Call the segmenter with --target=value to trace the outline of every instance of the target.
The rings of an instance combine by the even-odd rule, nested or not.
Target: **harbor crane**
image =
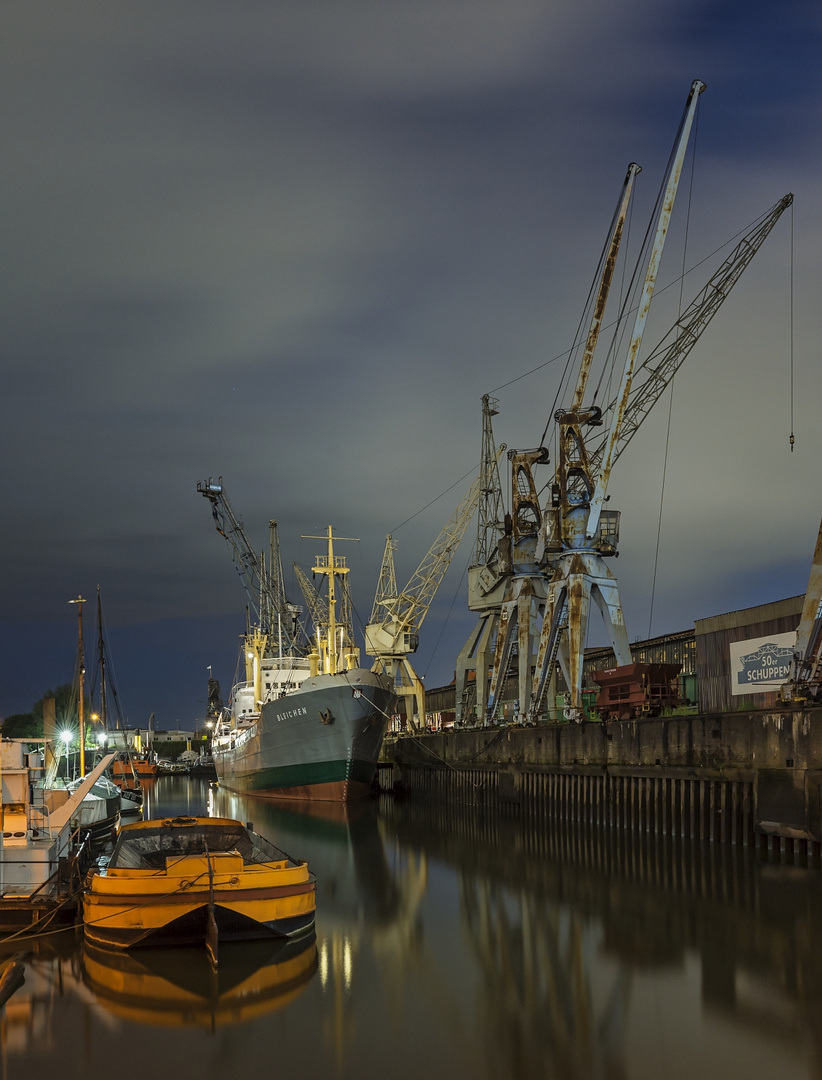
[[[601,423],[601,410],[581,407],[599,331],[593,322],[570,409],[554,416],[559,426],[557,484],[551,493],[555,511],[551,519],[556,528],[551,545],[557,560],[548,590],[527,718],[533,722],[540,713],[550,674],[557,659],[569,689],[569,719],[582,719],[582,667],[591,599],[597,602],[619,667],[631,664],[630,646],[616,580],[603,558],[616,553],[616,511],[603,514],[610,474],[644,334],[697,103],[706,85],[697,79],[692,84],[676,150],[672,158],[633,327],[598,471],[592,471],[582,427]],[[610,282],[607,264],[599,290],[606,293]]]
[[[267,568],[264,557],[256,554],[249,541],[242,523],[233,511],[224,488],[222,476],[216,481],[210,476],[207,482],[197,482],[197,489],[210,503],[217,530],[226,541],[246,592],[250,606],[267,641],[267,648],[275,655],[300,654],[302,650],[300,640],[302,635],[299,625],[300,609],[286,599],[276,520],[270,520],[270,556]]]
[[[512,463],[511,488],[512,511],[490,557],[469,568],[469,608],[479,613],[479,621],[457,661],[457,722],[467,723],[473,689],[467,674],[474,669],[478,719],[492,722],[515,642],[518,655],[518,698],[523,707],[519,717],[535,722],[558,663],[569,688],[568,718],[581,719],[582,666],[590,601],[593,597],[608,628],[618,665],[630,663],[630,651],[615,579],[602,560],[618,553],[619,512],[604,508],[611,469],[785,209],[793,202],[790,193],[772,207],[738,244],[666,336],[639,367],[636,362],[684,150],[689,119],[703,84],[693,83],[676,155],[673,161],[629,349],[616,397],[606,409],[582,406],[609,289],[632,182],[639,166],[630,166],[601,265],[601,278],[570,408],[557,411],[558,459],[550,485],[550,505],[540,508],[533,468],[547,463],[547,450],[508,452]],[[610,417],[609,429],[602,433],[603,417]],[[540,514],[540,527],[534,527],[534,514]]]
[[[385,673],[393,679],[396,693],[415,703],[406,713],[413,725],[413,712],[417,714],[420,726],[425,727],[426,722],[424,686],[408,657],[418,649],[420,627],[481,497],[486,477],[481,469],[470,489],[402,591],[397,589],[394,561],[396,542],[391,534],[387,536],[375,598],[369,622],[365,629],[365,652],[376,659],[371,671]]]
[[[587,614],[586,598],[589,586],[599,589],[598,601],[607,625],[616,619],[611,638],[618,666],[630,663],[630,653],[619,625],[624,623],[612,578],[601,559],[618,554],[619,511],[603,509],[611,470],[618,459],[785,210],[793,203],[790,192],[775,204],[733,250],[666,335],[603,411],[612,417],[611,430],[604,436],[598,429],[599,414],[557,413],[559,458],[551,490],[551,506],[545,510],[545,555],[555,567],[532,692],[532,717],[540,710],[548,682],[558,658],[569,687],[571,718],[581,717],[581,688]],[[548,613],[554,624],[553,632],[547,628]],[[587,423],[588,429],[584,437],[580,427]]]

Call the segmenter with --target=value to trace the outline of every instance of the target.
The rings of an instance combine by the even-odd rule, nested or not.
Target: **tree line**
[[[0,722],[0,731],[5,738],[23,738],[42,739],[44,735],[43,708],[45,700],[49,698],[55,698],[55,714],[58,727],[66,725],[79,725],[79,718],[77,708],[76,692],[71,682],[46,691],[41,698],[36,701],[29,712],[9,715]],[[87,707],[86,716],[90,716],[90,700],[84,699]]]

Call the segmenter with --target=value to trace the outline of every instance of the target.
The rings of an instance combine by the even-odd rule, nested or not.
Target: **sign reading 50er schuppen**
[[[796,631],[774,634],[763,637],[734,642],[729,645],[732,695],[747,695],[779,691],[788,678],[796,640]]]

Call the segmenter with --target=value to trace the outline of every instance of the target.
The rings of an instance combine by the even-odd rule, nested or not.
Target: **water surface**
[[[264,944],[222,947],[216,979],[199,949],[157,951],[116,964],[83,948],[82,935],[70,929],[41,939],[25,959],[26,981],[5,1006],[1,1023],[3,1077],[101,1078],[114,1071],[156,1079],[277,1077],[410,1078],[650,1078],[716,1080],[822,1076],[822,947],[819,868],[761,861],[751,849],[702,848],[631,833],[550,828],[547,823],[485,818],[473,811],[383,799],[350,808],[284,808],[212,788],[200,778],[160,777],[148,791],[146,816],[209,813],[241,818],[295,857],[307,858],[318,879],[316,938],[285,950]]]

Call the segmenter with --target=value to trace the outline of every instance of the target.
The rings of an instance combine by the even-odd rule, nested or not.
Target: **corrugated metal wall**
[[[728,613],[695,622],[696,642],[696,663],[701,711],[709,713],[772,708],[777,704],[778,693],[774,692],[735,696],[731,692],[730,643],[795,630],[800,620],[804,595],[792,598],[756,607]]]

